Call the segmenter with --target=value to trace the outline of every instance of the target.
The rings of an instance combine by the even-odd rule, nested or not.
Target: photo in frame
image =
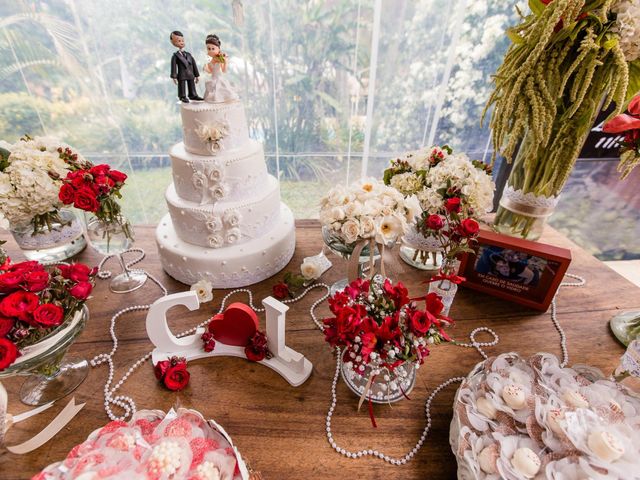
[[[473,289],[541,311],[547,310],[558,288],[571,261],[571,253],[568,249],[508,236],[489,231],[482,230],[474,247],[474,253],[466,253],[461,260],[460,274],[467,280],[461,285]]]

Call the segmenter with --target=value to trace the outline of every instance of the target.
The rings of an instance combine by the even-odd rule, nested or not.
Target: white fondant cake
[[[287,265],[295,250],[295,228],[293,215],[288,207],[281,202],[279,184],[276,178],[268,174],[261,143],[249,138],[244,108],[240,101],[219,103],[195,103],[181,104],[184,140],[170,149],[174,182],[167,188],[165,196],[169,212],[162,220],[156,231],[156,239],[163,268],[169,275],[186,284],[192,284],[201,279],[209,279],[215,288],[234,288],[259,282],[275,274]]]

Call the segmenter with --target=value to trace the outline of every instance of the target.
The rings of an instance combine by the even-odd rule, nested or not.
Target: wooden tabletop
[[[348,459],[334,452],[325,437],[325,421],[336,360],[309,315],[309,307],[321,294],[319,289],[291,307],[287,315],[287,344],[307,357],[313,364],[313,373],[304,385],[294,388],[269,368],[237,358],[211,358],[190,362],[191,383],[184,391],[175,393],[163,389],[155,379],[150,362],[138,369],[119,391],[133,398],[138,408],[167,410],[177,405],[196,409],[220,423],[229,433],[245,459],[268,480],[293,479],[401,478],[406,479],[453,479],[457,468],[448,441],[452,402],[457,384],[449,387],[437,396],[432,405],[433,427],[422,449],[412,461],[400,468],[372,458]],[[586,287],[562,289],[558,299],[558,319],[566,331],[571,363],[589,363],[609,374],[624,351],[609,332],[607,321],[621,310],[640,309],[640,290],[563,236],[548,228],[542,242],[570,248],[574,257],[568,271],[585,277]],[[365,409],[357,413],[357,399],[341,381],[338,387],[338,404],[333,421],[334,439],[349,450],[376,449],[400,457],[413,447],[425,425],[424,402],[432,390],[449,377],[466,375],[481,358],[475,350],[448,345],[437,347],[419,371],[416,386],[408,401],[374,407],[378,428],[373,428]],[[465,341],[471,329],[488,325],[500,335],[499,345],[485,349],[490,356],[515,350],[526,356],[542,350],[560,355],[559,340],[548,313],[541,314],[501,300],[462,288],[456,297],[450,314],[457,322],[451,333],[457,340]],[[74,392],[77,402],[88,402],[78,416],[50,442],[34,452],[21,456],[0,452],[0,479],[18,479],[30,477],[48,464],[64,459],[69,450],[109,420],[103,408],[103,388],[107,375],[106,365],[92,368],[86,381]],[[152,303],[161,291],[150,281],[141,290],[125,295],[110,294],[107,281],[100,281],[88,303],[91,315],[87,326],[70,350],[71,354],[89,359],[112,348],[108,327],[111,316],[118,310],[129,305]],[[116,326],[120,346],[116,355],[116,380],[152,346],[145,333],[144,311],[125,315]],[[289,270],[297,272],[303,257],[319,253],[322,243],[319,226],[315,221],[298,221],[296,254],[287,268],[273,278],[251,288],[257,300],[269,295],[273,284]],[[143,248],[148,256],[138,265],[162,280],[171,293],[186,290],[185,286],[169,278],[161,269],[154,241],[154,227],[137,227],[137,247]],[[8,444],[16,444],[32,437],[64,407],[69,396],[41,415],[19,424],[8,433]],[[214,300],[195,312],[176,310],[170,322],[176,333],[203,321],[217,309],[225,292],[216,290]],[[422,291],[425,274],[407,266],[398,257],[389,275],[404,282],[414,296]],[[16,397],[22,378],[13,378],[3,381],[9,393],[11,414],[28,410]],[[328,284],[346,275],[343,261],[331,256],[334,266],[323,278]],[[88,248],[77,260],[96,265],[100,257]],[[11,238],[5,246],[15,260],[21,259]],[[326,303],[319,308],[320,313],[329,312]],[[238,294],[233,301],[246,301],[246,297]],[[115,261],[109,267],[118,268]]]

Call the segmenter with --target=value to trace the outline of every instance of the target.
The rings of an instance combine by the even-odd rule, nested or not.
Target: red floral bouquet
[[[622,175],[623,179],[628,176],[632,169],[640,163],[640,95],[636,95],[631,101],[627,108],[627,112],[614,117],[603,126],[603,131],[609,133],[624,133],[624,137],[620,145],[620,163],[618,168]]]
[[[21,349],[36,343],[73,316],[82,307],[92,290],[97,269],[92,269],[84,264],[59,265],[48,269],[36,261],[29,261],[13,264],[7,258],[0,268],[0,371],[11,365],[20,354]]]
[[[453,320],[443,315],[443,305],[438,295],[434,293],[418,298],[411,299],[405,286],[400,281],[396,284],[378,275],[371,281],[358,279],[329,299],[330,309],[334,316],[323,321],[324,325],[325,340],[333,347],[338,346],[345,348],[343,360],[352,363],[355,371],[362,374],[367,366],[371,365],[391,371],[406,362],[412,362],[421,365],[429,354],[431,346],[451,340],[444,329],[453,324]],[[424,309],[420,306],[424,300]]]
[[[190,374],[187,370],[187,363],[185,358],[174,356],[167,360],[161,361],[156,364],[154,368],[154,372],[158,380],[163,383],[166,388],[173,391],[178,391],[183,389],[188,385],[190,378]]]
[[[108,224],[116,223],[122,225],[127,238],[133,238],[130,228],[121,215],[121,208],[116,199],[123,198],[120,191],[128,177],[125,173],[113,169],[107,164],[94,165],[86,160],[78,163],[77,156],[69,148],[65,150],[59,149],[61,156],[69,166],[70,170],[65,178],[59,192],[59,199],[65,205],[72,205],[76,208],[92,213],[101,221]]]

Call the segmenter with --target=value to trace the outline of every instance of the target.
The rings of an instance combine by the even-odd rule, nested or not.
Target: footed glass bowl
[[[84,359],[65,357],[67,350],[84,328],[89,317],[89,312],[86,305],[78,311],[37,343],[21,349],[22,356],[18,358],[16,362],[0,372],[0,379],[21,375],[28,377],[24,382],[20,390],[20,400],[27,405],[42,405],[62,398],[77,388],[84,380],[88,373],[88,362]]]
[[[355,244],[346,244],[339,238],[332,234],[331,230],[323,225],[322,230],[323,239],[326,245],[332,252],[341,257],[348,260],[351,256],[355,247]],[[365,266],[370,260],[369,246],[365,245],[361,252],[359,259],[358,276],[362,279]],[[333,295],[337,292],[342,291],[348,284],[348,280],[346,277],[337,281],[333,284],[331,286],[330,294]],[[374,261],[378,259],[380,256],[377,248],[375,248],[373,254]]]

